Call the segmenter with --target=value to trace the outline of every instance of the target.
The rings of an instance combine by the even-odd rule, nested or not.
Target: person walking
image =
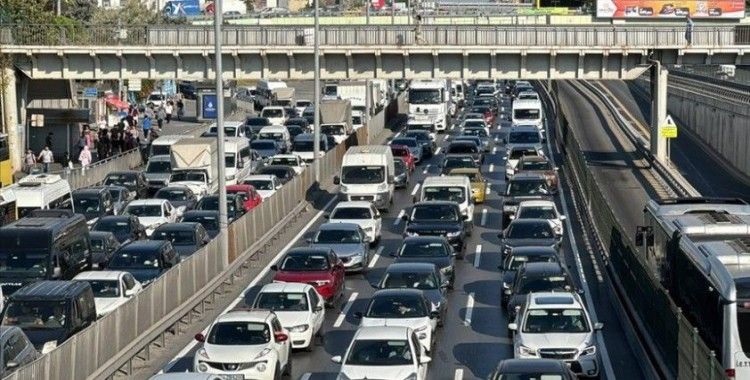
[[[87,167],[91,164],[92,160],[92,157],[91,152],[88,146],[84,146],[84,147],[80,154],[78,158],[82,166],[81,172],[85,175],[85,171]]]
[[[168,100],[164,108],[165,114],[165,119],[167,124],[169,124],[172,118],[172,116],[174,109],[174,105],[172,100]]]
[[[181,120],[181,119],[184,115],[184,104],[182,98],[178,98],[176,105],[177,107],[177,120]]]
[[[53,132],[49,132],[45,139],[45,145],[51,148],[53,145],[52,146],[53,138]]]
[[[690,15],[688,14],[686,18],[685,38],[688,46],[692,46],[694,24],[692,19]]]
[[[30,175],[32,171],[37,162],[36,156],[35,155],[31,149],[28,149],[24,157],[25,172]]]
[[[63,157],[62,166],[63,164],[63,169],[67,177],[73,167],[73,164],[68,151],[65,151]]]
[[[148,138],[150,132],[152,127],[152,122],[151,118],[147,115],[143,118],[142,126],[143,130],[143,134],[145,138]]]
[[[44,173],[48,173],[49,171],[50,166],[54,161],[53,153],[50,149],[49,146],[45,146],[45,147],[39,155],[38,160],[42,162],[43,163]]]
[[[163,126],[163,122],[166,117],[166,112],[164,108],[165,107],[160,107],[157,112],[157,125],[158,129],[161,129]]]

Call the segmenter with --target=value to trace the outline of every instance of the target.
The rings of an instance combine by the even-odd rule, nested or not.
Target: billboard
[[[202,118],[207,119],[216,119],[218,115],[217,104],[217,96],[214,94],[204,94],[202,97]]]
[[[745,0],[597,0],[597,17],[610,18],[686,18],[689,14],[692,18],[701,19],[739,19],[744,17],[745,11]]]

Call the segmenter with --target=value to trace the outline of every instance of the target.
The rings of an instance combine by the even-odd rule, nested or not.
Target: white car
[[[291,374],[291,344],[288,333],[282,326],[274,312],[266,310],[234,310],[220,316],[209,326],[206,336],[200,333],[194,337],[203,345],[195,352],[193,366],[195,372],[204,373],[218,374],[225,378],[271,380],[280,379],[282,374]]]
[[[307,107],[311,105],[312,105],[312,101],[308,99],[297,99],[296,102],[295,107],[298,114],[298,115],[302,115]]]
[[[325,307],[323,298],[319,295],[313,286],[303,283],[271,283],[264,286],[257,295],[253,303],[254,308],[270,310],[276,314],[283,328],[289,332],[292,348],[296,349],[301,348],[311,351],[314,346],[315,337],[319,335],[322,326],[325,319]]]
[[[544,219],[548,220],[554,231],[557,236],[562,237],[564,233],[564,228],[563,223],[566,219],[565,215],[560,214],[554,202],[555,201],[541,200],[528,200],[520,202],[520,203],[515,214],[510,216],[511,219]]]
[[[336,380],[362,379],[373,377],[384,379],[413,380],[426,380],[428,365],[431,361],[430,357],[424,354],[422,345],[411,328],[400,326],[390,326],[386,327],[360,327],[356,332],[344,356],[334,356],[331,361],[342,364]]]
[[[490,128],[488,124],[486,123],[484,119],[480,119],[470,118],[472,119],[468,119],[464,120],[461,126],[461,130],[463,130],[467,128],[482,128],[486,131],[487,135],[490,135]]]
[[[380,213],[372,203],[367,201],[346,201],[344,202],[339,202],[327,217],[331,223],[351,223],[358,224],[369,238],[372,246],[376,246],[380,240],[382,229],[382,218]]]
[[[579,295],[575,293],[541,292],[528,294],[526,305],[520,307],[515,322],[509,323],[508,327],[513,333],[514,357],[520,359],[549,358],[553,357],[569,364],[578,363],[570,367],[581,371],[576,374],[588,377],[598,377],[601,364],[599,359],[595,336],[595,332],[604,326],[600,323],[592,323]]]
[[[269,198],[275,194],[278,189],[280,189],[282,185],[276,176],[271,174],[267,175],[251,175],[245,178],[242,182],[244,184],[248,184],[252,185],[261,196],[264,200]]]
[[[299,155],[295,154],[278,154],[270,157],[268,164],[271,165],[276,165],[289,166],[294,170],[297,175],[301,174],[304,169],[307,165],[304,161]]]
[[[184,205],[176,209],[168,200],[162,199],[141,199],[132,201],[127,205],[123,213],[126,215],[133,215],[137,217],[141,225],[145,226],[147,235],[150,236],[157,227],[163,224],[176,222],[180,218],[184,211]]]
[[[434,334],[437,327],[437,322],[439,315],[439,311],[432,311],[432,305],[420,289],[383,289],[375,292],[371,298],[365,313],[355,313],[356,318],[361,318],[360,326],[402,326],[411,328],[426,352],[430,352],[434,342]]]
[[[156,109],[164,105],[167,99],[166,95],[161,92],[157,91],[150,93],[146,101],[147,105],[150,104]]]
[[[268,119],[271,125],[283,125],[287,118],[286,110],[280,106],[265,106],[261,112],[260,117],[264,117]]]
[[[89,271],[81,272],[72,279],[74,281],[84,281],[90,283],[94,296],[95,308],[97,313],[97,317],[101,317],[113,311],[118,307],[143,290],[142,284],[137,280],[129,272],[119,271]]]

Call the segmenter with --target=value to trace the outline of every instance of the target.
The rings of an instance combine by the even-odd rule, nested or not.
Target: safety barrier
[[[315,195],[315,180],[312,166],[283,186],[272,196],[231,224],[228,231],[230,244],[226,251],[219,247],[219,239],[215,239],[182,262],[163,274],[137,295],[111,313],[100,319],[50,352],[6,378],[11,380],[34,379],[95,379],[108,378],[125,367],[131,367],[133,359],[185,318],[191,318],[194,311],[207,303],[224,283],[233,281],[235,274],[246,264],[257,273],[275,256],[266,250],[267,243],[293,220],[304,209],[308,207],[310,198]],[[329,179],[339,170],[344,154],[350,145],[364,144],[368,139],[368,128],[361,128],[342,144],[327,152],[320,160],[321,179]],[[225,253],[229,255],[229,264],[224,268],[222,257]],[[377,126],[381,132],[384,126]]]
[[[131,170],[135,168],[139,167],[143,164],[142,155],[140,149],[136,148],[96,162],[86,168],[78,167],[71,169],[63,169],[59,174],[68,181],[73,190],[100,184],[105,178],[107,174],[117,171]]]
[[[629,300],[628,304],[656,350],[660,360],[666,367],[667,377],[681,379],[725,379],[723,368],[713,353],[702,340],[696,328],[691,325],[671,299],[667,291],[658,281],[643,258],[638,253],[637,247],[610,206],[611,202],[603,191],[603,187],[588,168],[585,157],[575,138],[575,133],[565,118],[564,112],[560,111],[557,115],[556,134],[565,159],[565,171],[575,177],[580,195],[585,202],[610,265],[613,278]]]

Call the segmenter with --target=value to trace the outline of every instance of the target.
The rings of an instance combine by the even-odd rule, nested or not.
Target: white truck
[[[218,174],[217,147],[216,138],[186,138],[177,142],[172,146],[170,155],[172,168],[172,175],[169,181],[170,185],[182,185],[191,189],[199,198],[205,195],[215,193],[218,189]]]
[[[295,89],[291,87],[283,87],[272,90],[272,104],[276,106],[289,107],[296,107],[295,94]]]
[[[321,114],[320,127],[321,133],[332,136],[338,145],[341,143],[353,132],[352,119],[352,106],[350,100],[327,100],[321,101],[320,110]]]
[[[446,131],[451,122],[450,117],[450,105],[451,101],[449,81],[440,79],[435,79],[431,80],[415,80],[411,82],[408,92],[408,110],[410,116],[423,115],[430,118],[433,122],[437,131],[442,132]]]
[[[339,195],[347,201],[370,201],[379,209],[388,209],[389,205],[393,203],[395,170],[393,156],[389,146],[381,145],[373,145],[371,146],[353,146],[348,149],[342,160],[341,175],[334,177],[334,184],[340,184]]]
[[[288,87],[286,83],[282,81],[273,81],[262,79],[257,82],[255,101],[258,108],[262,108],[272,104],[274,93],[277,90],[281,88],[286,88]]]
[[[337,99],[348,100],[351,102],[353,110],[360,111],[364,113],[367,109],[368,91],[367,81],[344,81],[337,83],[330,83],[325,85],[324,92],[324,99]],[[372,113],[376,112],[385,105],[386,101],[385,86],[376,80],[370,80],[370,108]]]

